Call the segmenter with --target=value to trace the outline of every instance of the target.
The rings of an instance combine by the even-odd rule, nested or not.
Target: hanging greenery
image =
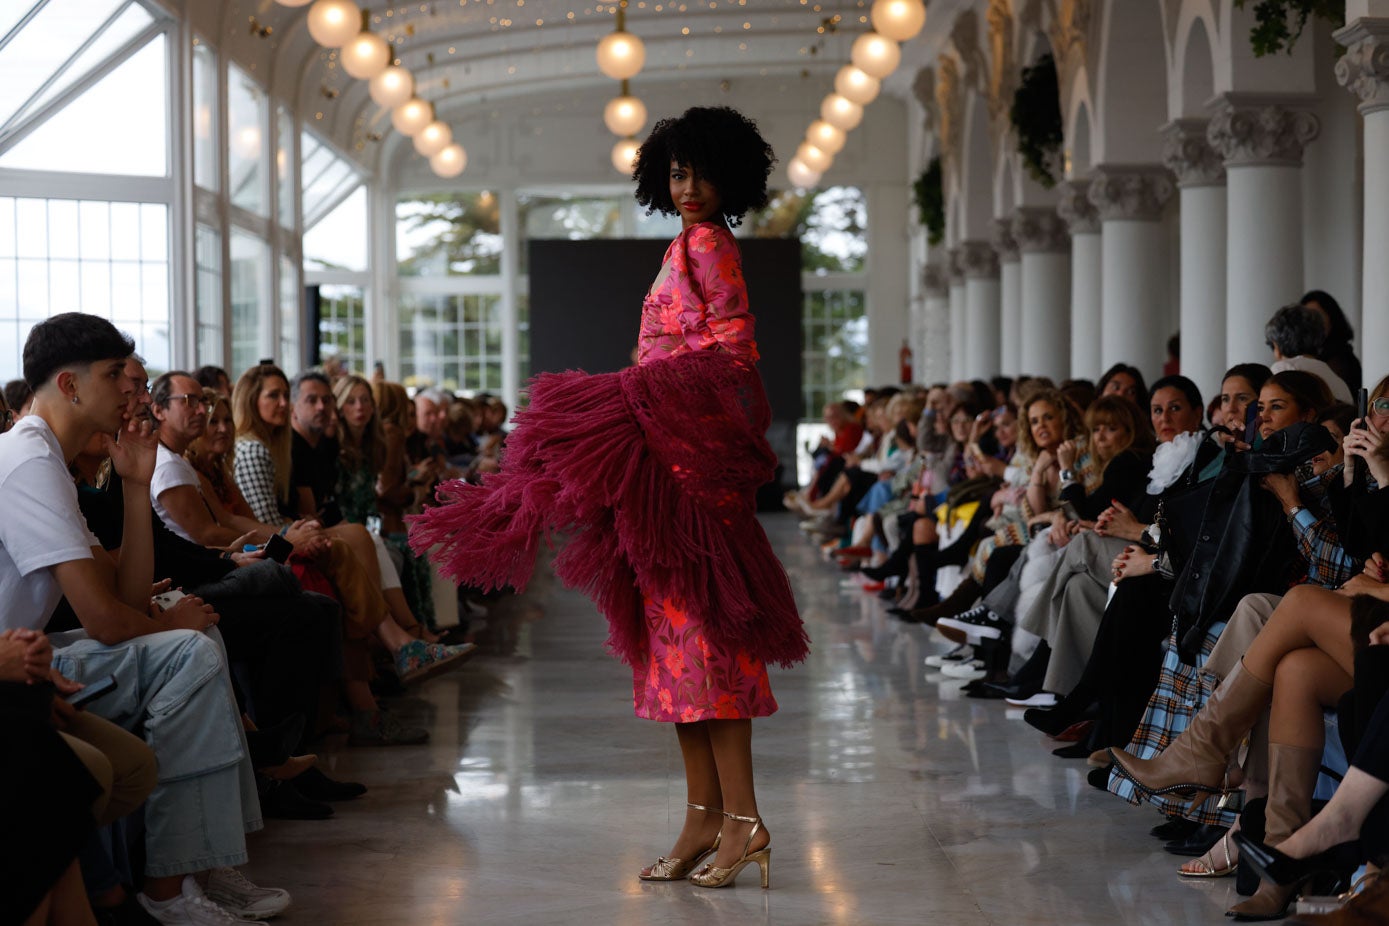
[[[1053,57],[1047,53],[1033,65],[1023,69],[1019,86],[1015,92],[1010,110],[1010,120],[1017,138],[1017,149],[1028,172],[1042,186],[1049,189],[1057,183],[1053,170],[1057,167],[1064,140],[1057,71]]]
[[[1284,51],[1289,54],[1311,18],[1318,17],[1338,26],[1345,22],[1345,0],[1256,0],[1252,7],[1255,22],[1250,31],[1250,43],[1255,56],[1259,57]],[[1234,0],[1235,7],[1244,9],[1249,0]]]
[[[942,166],[940,158],[934,157],[913,184],[914,199],[921,223],[927,230],[928,243],[933,246],[943,243],[945,232],[945,220]]]

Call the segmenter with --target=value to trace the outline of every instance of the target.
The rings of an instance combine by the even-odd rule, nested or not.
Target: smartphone
[[[278,563],[283,564],[293,551],[294,547],[286,538],[279,534],[273,534],[265,545],[264,550],[266,557]]]
[[[179,589],[171,589],[154,597],[153,600],[163,610],[167,610],[172,607],[180,600],[187,595]]]
[[[117,686],[117,679],[113,674],[108,676],[96,682],[86,685],[80,690],[69,695],[65,696],[65,700],[74,707],[80,708],[94,700],[103,696],[114,690]]]
[[[1369,390],[1366,388],[1361,388],[1357,394],[1356,410],[1355,414],[1357,423],[1355,426],[1359,428],[1365,428],[1369,409]]]
[[[335,526],[343,521],[343,515],[340,507],[338,503],[335,499],[331,499],[325,503],[316,516],[316,520],[325,528],[329,528]]]
[[[1243,442],[1252,446],[1259,433],[1259,413],[1257,401],[1251,401],[1246,409],[1245,416]]]

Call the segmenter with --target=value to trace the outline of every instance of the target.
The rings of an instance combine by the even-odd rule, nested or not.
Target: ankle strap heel
[[[739,822],[752,823],[753,827],[748,836],[741,856],[730,868],[720,868],[711,864],[689,876],[689,881],[697,886],[709,888],[719,888],[731,886],[742,869],[751,863],[757,863],[761,876],[761,886],[766,890],[770,885],[770,844],[757,851],[749,852],[751,843],[763,825],[760,817],[752,817],[724,812],[725,817]]]
[[[687,861],[672,857],[660,857],[648,868],[639,874],[639,879],[645,881],[675,881],[685,879],[706,858],[717,851],[721,843],[721,833],[715,835],[712,845],[697,854],[694,858]],[[723,810],[687,801],[688,808],[709,813],[724,815]]]

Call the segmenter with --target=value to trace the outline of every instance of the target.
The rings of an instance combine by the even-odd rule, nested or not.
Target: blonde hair
[[[1058,389],[1042,387],[1029,392],[1020,409],[1018,435],[1018,445],[1026,459],[1035,460],[1040,450],[1033,440],[1029,418],[1030,407],[1042,401],[1051,405],[1059,417],[1062,430],[1060,441],[1075,439],[1086,436],[1081,413]]]
[[[407,435],[411,430],[414,418],[414,407],[404,386],[398,383],[389,381],[382,381],[375,384],[373,388],[377,415],[380,422],[396,424]]]
[[[289,501],[292,458],[292,431],[288,422],[279,428],[273,428],[259,416],[258,402],[266,380],[277,377],[284,381],[288,392],[289,379],[280,368],[272,364],[262,364],[249,368],[238,380],[234,388],[231,403],[237,440],[256,440],[267,447],[275,468],[275,489],[280,502],[286,505]]]

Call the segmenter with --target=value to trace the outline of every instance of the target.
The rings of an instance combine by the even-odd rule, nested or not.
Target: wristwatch
[[[1073,470],[1074,469],[1067,468],[1060,470],[1059,477],[1062,483],[1069,483],[1075,481],[1075,474]]]
[[[1286,517],[1289,523],[1295,522],[1294,521],[1299,512],[1305,510],[1303,506],[1294,506],[1287,512]]]

